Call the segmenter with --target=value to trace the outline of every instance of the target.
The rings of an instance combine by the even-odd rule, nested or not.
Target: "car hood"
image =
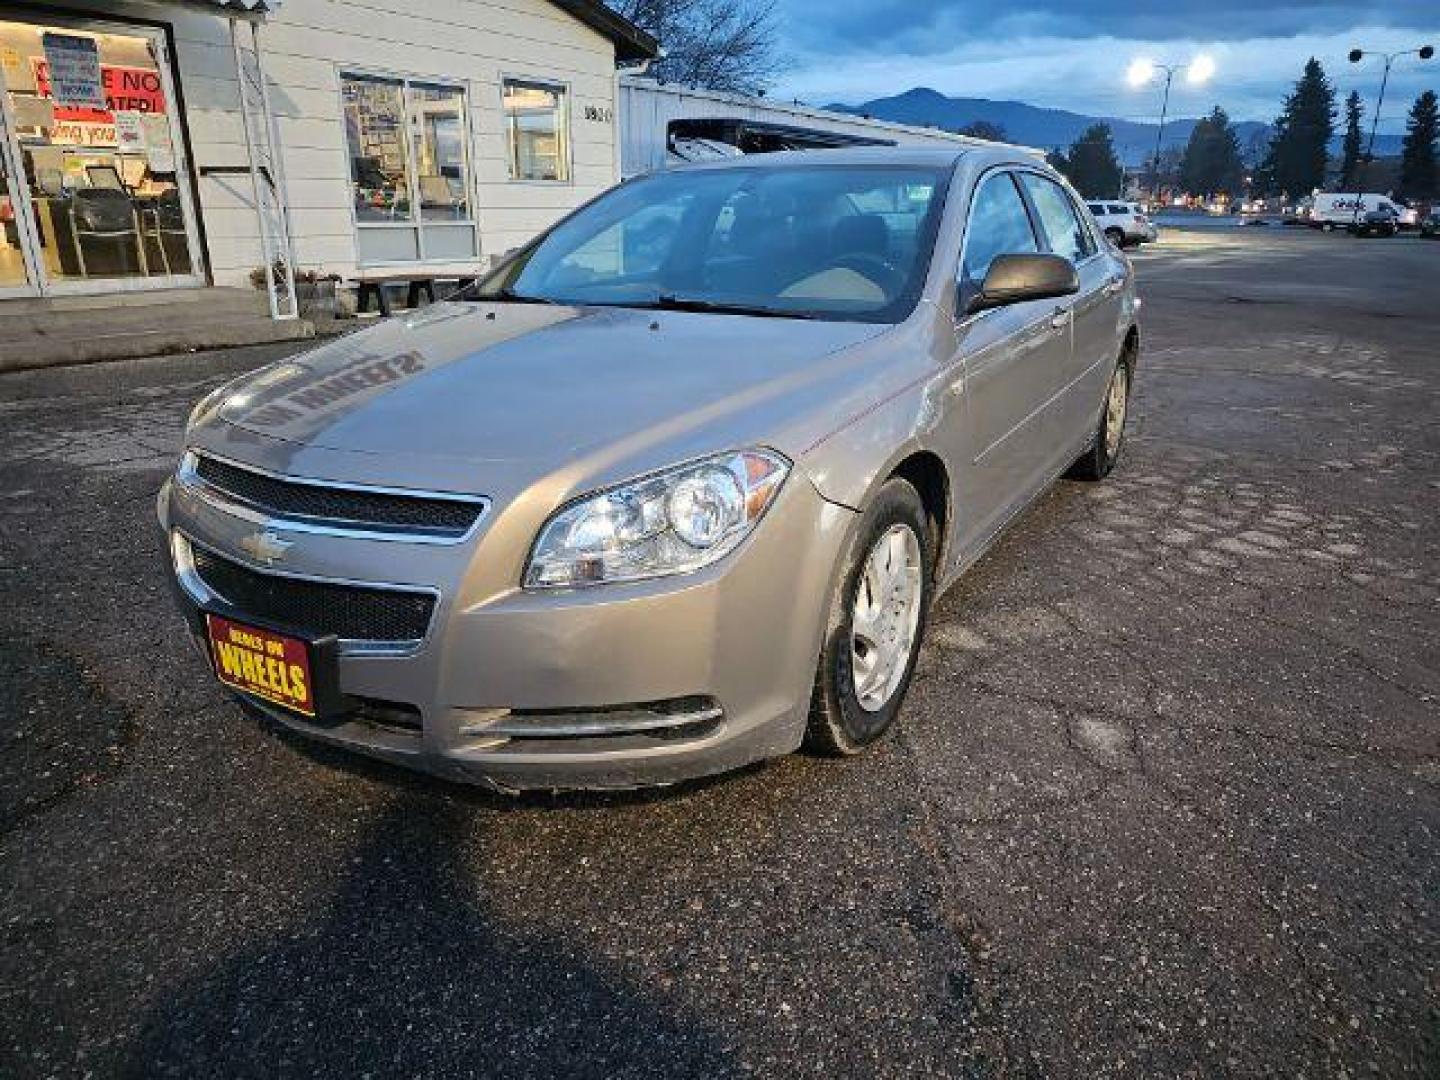
[[[761,318],[718,314],[520,304],[445,303],[347,336],[234,381],[201,406],[194,430],[199,443],[247,445],[272,467],[295,466],[298,459],[367,457],[373,465],[355,470],[373,476],[391,473],[403,463],[527,463],[531,476],[603,448],[625,447],[626,454],[696,429],[724,431],[728,416],[754,413],[826,376],[827,358],[891,328],[868,323]]]

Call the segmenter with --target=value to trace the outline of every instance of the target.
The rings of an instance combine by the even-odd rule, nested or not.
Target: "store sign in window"
[[[93,38],[45,32],[41,41],[47,69],[47,82],[54,82],[46,90],[56,102],[64,105],[105,109],[105,100],[101,82],[101,71],[98,46]]]
[[[117,114],[129,113],[163,115],[166,109],[163,85],[158,70],[111,64],[99,64],[100,105],[76,105],[57,95],[58,81],[51,78],[51,60],[33,57],[32,64],[37,95],[51,103],[53,111],[47,122],[57,126],[56,138],[62,141],[89,146],[115,146],[121,142],[116,120]]]
[[[569,137],[565,88],[556,85],[506,79],[503,86],[510,177],[521,180],[567,181],[570,177]]]

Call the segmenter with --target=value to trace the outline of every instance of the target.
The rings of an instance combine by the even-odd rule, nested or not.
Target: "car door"
[[[1117,329],[1119,325],[1124,272],[1122,259],[1099,242],[1078,205],[1064,187],[1045,175],[1028,171],[1020,174],[1021,185],[1026,194],[1045,249],[1069,259],[1076,267],[1080,287],[1069,303],[1071,346],[1062,377],[1055,382],[1055,396],[1047,408],[1046,426],[1050,447],[1049,464],[1053,470],[1064,466],[1098,422],[1100,404],[1118,351]]]
[[[1030,214],[1010,169],[983,174],[971,199],[957,267],[957,299],[954,350],[949,373],[951,394],[964,400],[962,408],[949,410],[941,435],[947,444],[947,456],[956,466],[957,529],[955,550],[961,557],[991,534],[1043,484],[1047,440],[1038,428],[1045,404],[1058,385],[1070,353],[1067,305],[1050,300],[1025,302],[964,315],[964,306],[978,292],[992,261],[1001,254],[1035,253],[1041,249]]]

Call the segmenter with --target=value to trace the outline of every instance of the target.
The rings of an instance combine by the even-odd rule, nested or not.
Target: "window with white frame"
[[[395,76],[347,72],[341,74],[343,113],[360,264],[461,260],[476,256],[476,231],[472,212],[465,90],[460,86]]]
[[[568,182],[570,178],[570,158],[567,92],[563,85],[531,80],[506,78],[502,84],[510,178],[519,180]]]

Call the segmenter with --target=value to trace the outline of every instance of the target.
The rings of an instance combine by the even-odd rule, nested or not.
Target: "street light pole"
[[[1160,65],[1161,69],[1165,71],[1165,79],[1162,106],[1156,140],[1155,150],[1152,162],[1152,201],[1158,203],[1159,197],[1159,161],[1168,109],[1168,99],[1176,66],[1170,65]]]
[[[1181,69],[1182,65],[1156,64],[1144,57],[1133,60],[1127,72],[1127,80],[1132,87],[1137,88],[1153,82],[1158,71],[1163,71],[1165,75],[1161,110],[1152,164],[1152,199],[1159,201],[1159,160],[1163,144],[1164,129],[1168,115],[1168,101],[1175,73]],[[1208,56],[1201,53],[1184,66],[1191,85],[1199,86],[1206,82],[1215,72],[1215,62]]]
[[[1379,94],[1372,118],[1372,125],[1367,144],[1364,160],[1367,164],[1373,161],[1373,149],[1391,68],[1395,60],[1402,56],[1415,54],[1422,60],[1429,60],[1434,54],[1434,46],[1427,45],[1390,53],[1382,54],[1357,48],[1350,51],[1348,58],[1351,63],[1358,63],[1366,56],[1381,55],[1385,62]],[[1358,221],[1362,201],[1357,198],[1352,218],[1352,226]],[[1356,191],[1357,196],[1363,193]]]

